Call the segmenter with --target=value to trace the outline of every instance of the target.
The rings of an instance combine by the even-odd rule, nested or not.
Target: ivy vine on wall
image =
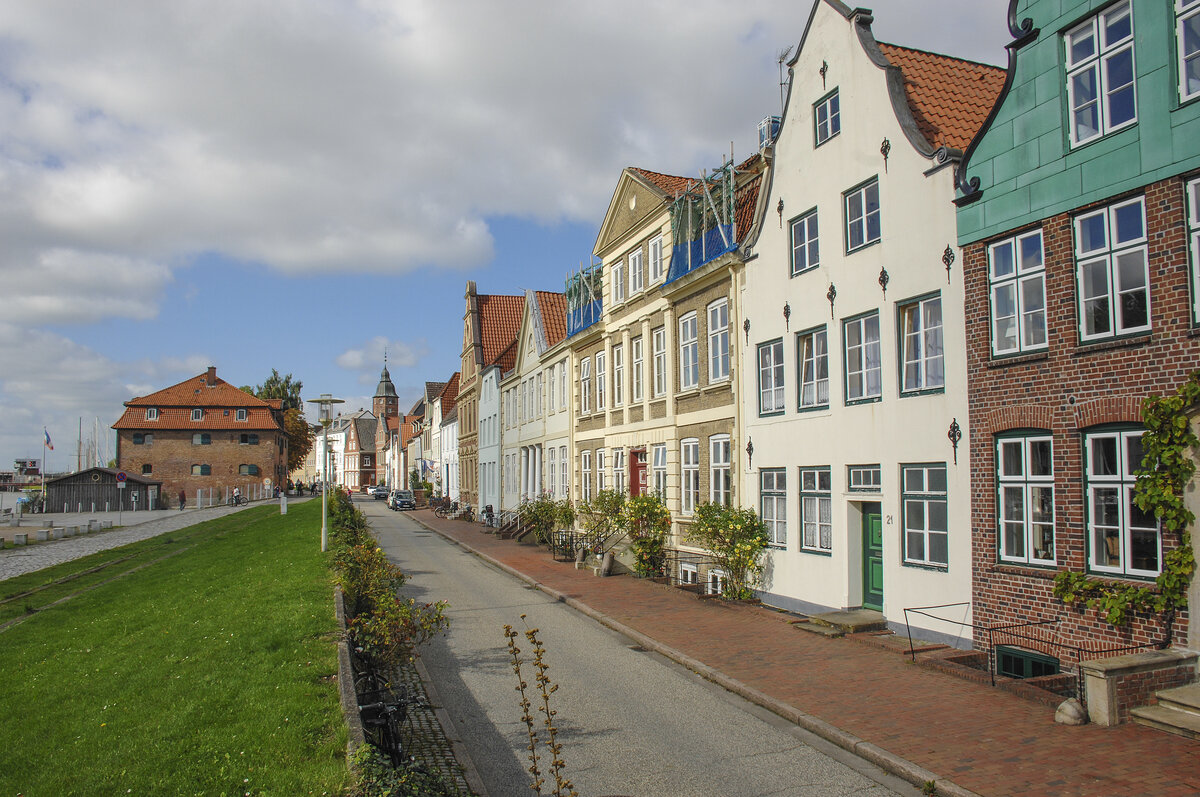
[[[1197,469],[1190,450],[1200,450],[1200,444],[1187,416],[1200,405],[1200,371],[1195,371],[1173,395],[1146,398],[1141,411],[1146,432],[1142,439],[1144,454],[1134,491],[1134,502],[1141,510],[1154,514],[1165,530],[1180,533],[1180,545],[1163,557],[1163,567],[1152,588],[1092,578],[1085,573],[1062,571],[1055,576],[1054,596],[1070,606],[1085,603],[1088,607],[1097,609],[1112,626],[1125,625],[1134,612],[1173,613],[1187,606],[1187,591],[1196,567],[1189,529],[1195,518],[1184,502],[1184,490]]]

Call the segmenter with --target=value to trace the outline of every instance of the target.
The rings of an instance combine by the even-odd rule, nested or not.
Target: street
[[[917,794],[911,786],[654,654],[438,536],[404,514],[388,511],[381,501],[356,501],[370,519],[379,544],[410,578],[403,591],[422,601],[447,600],[451,631],[422,649],[421,657],[455,726],[445,731],[464,743],[492,797],[529,794],[527,736],[502,626],[538,628],[551,680],[560,687],[552,697],[567,776],[581,795],[702,796]],[[519,640],[526,682],[534,689],[531,647],[522,635]],[[539,765],[548,776],[547,758]]]

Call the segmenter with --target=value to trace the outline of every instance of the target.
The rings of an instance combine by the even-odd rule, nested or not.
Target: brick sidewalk
[[[1151,795],[1168,797],[1200,794],[1200,743],[1132,724],[1109,728],[1090,725],[1071,727],[1054,723],[1054,710],[997,689],[913,665],[904,656],[850,639],[828,639],[792,628],[775,612],[757,607],[702,601],[677,589],[630,577],[599,578],[568,563],[555,562],[544,548],[501,540],[469,523],[439,519],[426,509],[413,514],[426,526],[601,616],[626,627],[749,688],[734,691],[760,693],[770,708],[788,707],[832,726],[825,735],[837,742],[838,729],[979,795]]]

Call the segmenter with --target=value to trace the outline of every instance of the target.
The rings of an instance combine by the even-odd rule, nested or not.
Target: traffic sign
[[[124,483],[127,478],[127,474],[123,471],[118,471],[116,475],[116,481],[119,483]]]

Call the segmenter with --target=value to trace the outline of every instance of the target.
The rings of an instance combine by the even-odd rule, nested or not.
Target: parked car
[[[377,500],[384,499],[388,496],[389,491],[386,485],[369,486],[366,493]]]
[[[395,510],[412,509],[416,508],[414,496],[412,490],[397,490],[392,492],[389,498],[389,507]]]

